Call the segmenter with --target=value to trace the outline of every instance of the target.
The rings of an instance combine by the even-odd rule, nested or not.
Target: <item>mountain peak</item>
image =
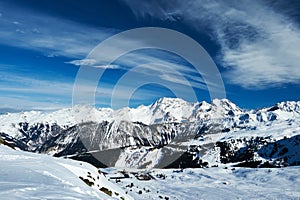
[[[277,106],[281,109],[285,111],[300,111],[300,101],[285,101],[287,102],[282,102],[275,105]]]
[[[153,104],[166,104],[181,103],[186,103],[188,102],[180,98],[173,98],[167,97],[163,97],[159,99],[154,102]]]
[[[240,111],[241,109],[235,104],[229,100],[224,98],[225,99],[213,99],[212,104],[213,105],[219,108],[224,108],[226,110]]]

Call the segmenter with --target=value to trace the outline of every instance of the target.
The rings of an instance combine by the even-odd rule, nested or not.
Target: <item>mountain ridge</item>
[[[157,113],[162,110],[166,113],[170,110],[170,107],[168,105],[174,104],[171,108],[176,108],[179,104],[179,107],[188,106],[186,113],[192,112],[191,109],[195,110],[199,108],[203,111],[209,110],[211,105],[219,106],[219,109],[227,106],[227,110],[233,108],[232,110],[241,111],[250,111],[255,112],[260,110],[263,111],[272,109],[277,108],[284,109],[292,111],[293,110],[299,112],[300,108],[300,101],[286,101],[277,103],[272,106],[259,109],[242,109],[237,106],[228,99],[214,99],[210,104],[205,101],[191,103],[178,98],[168,98],[164,97],[159,99],[151,104],[146,106],[142,105],[136,108],[131,108],[127,107],[116,110],[109,108],[96,108],[88,106],[80,106],[76,105],[72,108],[65,108],[50,112],[36,111],[35,110],[15,113],[6,113],[0,115],[0,124],[6,124],[11,121],[12,123],[17,122],[26,122],[30,123],[47,122],[51,124],[55,123],[59,125],[74,125],[75,122],[74,117],[74,113],[81,112],[87,115],[83,121],[93,119],[93,117],[88,118],[91,114],[91,112],[95,112],[96,120],[101,121],[111,121],[115,117],[119,115],[124,116],[131,116],[129,121],[136,122],[142,122],[146,124],[155,123],[160,123],[159,119],[163,116],[159,116],[151,120],[149,116]],[[144,116],[148,115],[148,119],[141,119],[140,115]],[[121,117],[118,117],[118,120],[127,120]],[[162,106],[166,109],[161,109]],[[131,117],[135,115],[138,117]],[[2,129],[0,126],[0,132]]]
[[[118,150],[113,153],[114,158],[110,157],[106,158],[102,153],[98,160],[106,160],[106,165],[113,166],[142,167],[146,166],[151,167],[166,166],[171,163],[176,163],[177,159],[181,159],[174,167],[184,166],[188,167],[195,166],[210,166],[228,162],[232,163],[253,160],[266,161],[260,156],[273,157],[260,149],[266,144],[273,143],[286,137],[295,139],[281,142],[277,144],[289,145],[293,141],[296,147],[286,149],[296,149],[299,131],[300,117],[300,102],[290,101],[278,103],[273,106],[257,110],[246,110],[240,108],[227,99],[214,99],[211,104],[204,102],[190,103],[178,98],[162,98],[147,106],[142,105],[137,108],[124,108],[115,111],[107,108],[98,109],[85,106],[80,106],[45,114],[34,111],[25,113],[0,115],[0,136],[13,143],[20,149],[59,156],[82,156],[89,152]],[[286,156],[290,156],[294,158],[285,158],[293,165],[298,164],[298,158],[285,152]],[[168,160],[168,155],[175,155],[168,162],[163,164],[163,160]],[[72,118],[71,114],[79,115],[77,119]],[[244,152],[240,149],[249,149]],[[269,148],[276,146],[270,144]],[[279,151],[277,155],[282,155]],[[202,161],[204,157],[207,161]],[[232,153],[223,153],[228,151]],[[253,151],[257,153],[248,153]],[[203,155],[194,157],[199,154]]]

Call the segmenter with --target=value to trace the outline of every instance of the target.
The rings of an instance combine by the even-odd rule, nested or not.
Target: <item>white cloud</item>
[[[178,80],[178,74],[183,77],[187,78],[187,79],[192,86],[203,90],[207,90],[205,84],[213,84],[211,83],[205,83],[199,74],[191,65],[187,65],[183,59],[177,56],[173,55],[169,53],[159,51],[155,53],[155,50],[145,50],[142,52],[131,52],[121,57],[116,61],[116,65],[110,65],[109,69],[113,69],[117,68],[127,70],[131,70],[143,64],[143,68],[139,68],[135,73],[137,74],[135,78],[139,78],[141,74],[146,75],[150,77],[155,77],[156,81],[158,77],[162,81],[167,81],[172,82],[175,84],[181,84],[186,86],[188,82],[183,82]],[[95,61],[94,65],[101,63],[106,59],[101,55],[93,57],[96,61]],[[120,48],[126,48],[127,45],[123,43],[119,46],[112,47],[110,50],[114,55],[114,49],[118,50]],[[146,45],[141,43],[141,47]],[[103,68],[103,69],[107,68],[105,64]],[[117,42],[118,46],[121,43]],[[129,43],[131,41],[126,41]],[[111,66],[116,66],[112,68]]]
[[[160,3],[149,1],[143,3],[137,0],[125,0],[137,17],[143,17],[150,16],[164,20],[180,21],[199,31],[210,35],[221,47],[220,56],[219,54],[221,64],[226,68],[224,75],[231,83],[236,84],[249,89],[257,89],[270,87],[287,83],[294,83],[298,84],[300,81],[300,68],[299,64],[300,50],[300,33],[299,24],[285,14],[299,8],[286,4],[280,8],[282,12],[275,11],[271,4],[270,5],[265,1],[251,1],[251,3],[243,1],[187,1],[160,1]],[[288,11],[282,10],[287,8]]]
[[[120,69],[122,68],[118,65],[96,65],[92,67],[103,69]]]
[[[64,63],[71,64],[72,64],[76,66],[85,66],[97,68],[102,69],[118,69],[122,68],[118,65],[112,65],[114,64],[108,65],[99,65],[95,64],[98,62],[94,59],[83,59],[79,60],[74,60],[67,62]]]
[[[65,63],[70,64],[72,64],[76,66],[93,66],[96,62],[96,60],[94,59],[82,59],[80,60],[75,60],[67,62]]]

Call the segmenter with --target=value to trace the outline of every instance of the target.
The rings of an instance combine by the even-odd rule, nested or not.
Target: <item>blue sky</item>
[[[94,66],[91,60],[85,59],[92,49],[104,40],[115,34],[134,28],[145,27],[160,27],[172,29],[185,34],[195,40],[204,47],[217,65],[222,77],[226,91],[226,97],[242,108],[255,108],[270,106],[279,101],[294,100],[300,100],[300,68],[299,64],[300,52],[300,4],[296,1],[251,1],[251,3],[236,1],[227,2],[223,1],[150,1],[128,0],[109,1],[81,0],[76,1],[66,0],[55,1],[51,0],[1,0],[0,8],[0,110],[27,110],[36,109],[49,110],[72,106],[72,92],[77,73],[82,64],[92,67],[106,70],[95,93],[96,106],[111,107],[112,91],[120,79],[130,71],[136,67],[135,75],[130,80],[119,85],[118,93],[114,96],[115,108],[121,107],[124,100],[132,89],[134,82],[154,78],[158,84],[147,84],[135,89],[128,106],[135,107],[141,104],[149,104],[158,98],[165,96],[170,97],[175,96],[172,90],[166,86],[176,87],[181,95],[177,96],[188,101],[193,101],[187,90],[190,86],[196,92],[198,101],[210,101],[209,93],[201,75],[197,74],[192,65],[179,56],[169,52],[155,49],[146,49],[128,53],[122,56],[109,66]],[[188,81],[188,85],[180,79],[181,75]],[[120,44],[136,41],[123,40]]]

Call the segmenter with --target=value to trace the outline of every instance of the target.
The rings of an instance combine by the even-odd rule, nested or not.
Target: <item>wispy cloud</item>
[[[71,105],[69,104],[58,103],[55,99],[50,99],[50,98],[46,100],[44,99],[35,99],[31,98],[27,95],[16,95],[12,96],[1,96],[0,99],[0,105],[1,103],[0,110],[2,112],[9,112],[13,111],[16,112],[32,110],[44,110],[42,111],[51,110],[56,110],[67,107],[71,107]]]
[[[0,109],[5,110],[9,109],[22,110],[53,110],[72,106],[73,81],[61,81],[53,79],[37,79],[37,77],[25,76],[14,73],[0,73],[0,94],[1,92],[0,101]],[[166,95],[160,90],[154,90],[147,88],[136,88],[135,82],[140,78],[150,80],[154,83],[161,83],[163,85],[168,85],[162,81],[159,76],[155,79],[157,71],[152,71],[153,75],[149,76],[141,71],[136,71],[136,74],[131,74],[134,78],[129,79],[121,84],[115,84],[108,82],[100,83],[101,87],[97,88],[94,95],[96,99],[95,103],[99,106],[110,107],[112,106],[111,102],[114,102],[113,108],[116,109],[126,106],[137,106],[141,103],[150,102],[159,97]],[[80,94],[84,96],[90,95],[85,93],[91,91],[91,86],[87,80],[85,84],[81,86],[83,92]],[[178,87],[178,88],[183,96],[188,90],[184,87]],[[131,101],[139,103],[137,104],[126,104]],[[118,87],[118,90],[114,91],[115,87]],[[133,94],[132,92],[136,92],[138,89],[138,92]],[[140,77],[142,73],[144,77]],[[129,95],[127,94],[132,94],[133,96]]]
[[[1,82],[0,89],[1,96],[0,99],[0,108],[8,108],[22,110],[39,109],[43,110],[47,109],[56,109],[64,107],[69,107],[71,106],[73,83],[63,82],[55,80],[39,80],[35,77],[25,77],[15,73],[5,74],[5,77],[1,72],[0,84]]]
[[[102,69],[118,69],[122,68],[118,65],[96,65],[96,62],[98,62],[94,59],[81,59],[79,60],[73,60],[68,62],[64,62],[67,64],[71,64],[77,66],[88,67],[92,67]]]
[[[199,31],[208,34],[222,47],[219,56],[219,61],[226,69],[224,75],[231,83],[240,85],[245,88],[254,89],[266,88],[287,83],[300,83],[299,51],[300,53],[300,33],[299,24],[285,14],[299,10],[299,7],[290,7],[287,2],[279,1],[286,6],[282,6],[281,12],[275,11],[272,3],[268,3],[268,1],[251,1],[251,3],[243,1],[191,1],[168,1],[152,2],[154,1],[141,2],[137,0],[125,0],[137,17],[145,17],[150,16],[163,20],[176,21],[180,21]],[[288,13],[283,9],[288,9]]]
[[[123,68],[118,65],[97,65],[93,66],[93,67],[101,69],[119,69]]]
[[[200,89],[207,90],[205,84],[213,84],[204,82],[199,74],[193,67],[193,66],[180,57],[169,52],[164,52],[160,50],[154,50],[146,49],[146,50],[134,52],[130,52],[127,54],[122,56],[114,62],[115,64],[110,65],[110,67],[102,67],[100,68],[118,69],[131,70],[137,67],[139,70],[134,70],[137,75],[136,78],[140,77],[138,74],[146,75],[158,81],[158,77],[163,81],[167,81],[171,82],[175,84],[181,84],[186,85],[186,82],[178,81],[178,75],[186,78],[192,86]],[[106,58],[100,55],[92,59],[94,67],[98,66],[104,62]],[[111,48],[110,52],[114,53],[112,49],[116,49],[117,52],[119,48],[127,48],[127,45],[123,43],[119,46],[120,42],[115,44],[119,44],[113,48]],[[146,45],[141,42],[141,47]],[[131,41],[128,41],[129,46]],[[118,67],[111,67],[112,66],[120,66]],[[144,67],[138,67],[142,65]],[[73,62],[78,62],[76,61],[70,61]],[[86,60],[82,60],[83,62]]]
[[[132,93],[132,89],[137,89],[134,84],[139,79],[155,80],[154,83],[176,88],[182,94],[182,98],[189,95],[187,88],[193,87],[203,90],[207,89],[205,85],[214,83],[204,83],[202,79],[195,69],[190,65],[177,56],[159,51],[142,51],[132,52],[122,56],[114,63],[108,65],[103,62],[106,58],[103,55],[113,54],[121,49],[138,43],[140,47],[148,46],[144,42],[133,38],[123,38],[115,42],[116,46],[111,46],[106,49],[106,54],[99,52],[96,59],[87,59],[86,57],[91,50],[102,41],[108,37],[120,31],[115,29],[97,28],[77,23],[63,19],[27,10],[7,4],[3,4],[4,13],[0,18],[0,44],[21,48],[38,51],[48,56],[64,56],[70,58],[70,61],[66,63],[78,66],[92,67],[101,70],[110,69],[110,71],[122,68],[126,75],[134,68],[144,64],[144,67],[135,72],[134,78],[122,83],[119,88],[115,101],[120,103],[128,100],[128,93]],[[26,77],[16,73],[4,72],[4,76],[0,77],[0,81],[4,83],[0,85],[0,91],[3,95],[0,102],[7,107],[15,108],[17,104],[20,107],[30,108],[45,107],[47,101],[51,107],[59,107],[70,106],[72,99],[73,82],[69,81],[60,81],[53,77],[52,80],[37,80],[36,78],[28,76]],[[115,84],[108,81],[97,88],[96,95],[100,104],[110,106],[111,98]],[[159,91],[151,91],[143,89],[136,93],[132,97],[134,101],[140,101],[149,98],[160,97],[165,95]],[[90,91],[88,79],[85,87],[88,89],[82,91]],[[9,99],[16,99],[10,102]]]
[[[68,62],[64,62],[68,64],[72,64],[76,66],[93,66],[96,62],[96,60],[94,59],[82,59],[78,60],[73,60]]]
[[[174,92],[174,87],[178,95],[179,93],[181,95],[177,97],[187,99],[185,100],[196,101],[192,98],[191,91],[194,88],[207,91],[206,85],[211,83],[204,82],[200,75],[193,67],[180,57],[164,51],[151,49],[145,49],[141,51],[128,52],[127,54],[120,57],[110,65],[100,65],[106,62],[105,54],[98,55],[88,59],[76,60],[67,62],[78,66],[80,65],[84,67],[94,67],[104,69],[121,69],[125,72],[119,79],[126,79],[126,81],[115,80],[115,77],[109,77],[114,80],[112,82],[100,83],[98,90],[103,92],[98,94],[98,97],[106,98],[110,97],[114,98],[114,102],[118,102],[120,106],[127,106],[127,100],[129,100],[131,93],[136,90],[144,84],[157,84],[166,87]],[[165,95],[160,93],[160,91],[150,91],[140,90],[138,94],[132,97],[134,102],[142,99],[147,100],[148,98],[152,99],[155,94],[157,98]],[[124,38],[124,42],[116,42],[114,46],[110,46],[110,53],[115,54],[116,51],[121,48],[128,48],[132,42],[139,42],[142,47],[147,45],[140,41],[132,41],[129,39]],[[115,88],[117,88],[117,95],[113,94]]]
[[[93,48],[96,45],[101,41],[118,31],[113,29],[103,28],[96,28],[77,23],[60,18],[55,17],[18,7],[5,3],[1,4],[3,10],[5,11],[0,18],[0,26],[1,24],[0,32],[1,44],[35,50],[39,51],[48,56],[64,56],[74,58],[84,58]]]

